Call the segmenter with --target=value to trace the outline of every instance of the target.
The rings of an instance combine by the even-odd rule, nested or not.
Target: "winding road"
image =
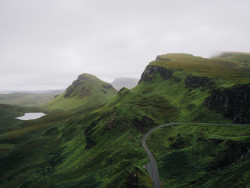
[[[149,135],[156,130],[165,126],[181,124],[185,124],[183,123],[168,123],[159,126],[152,129],[143,136],[142,145],[145,150],[147,153],[150,160],[150,163],[146,165],[146,169],[148,172],[151,178],[153,183],[153,187],[156,188],[160,188],[161,186],[158,170],[156,162],[154,155],[153,155],[148,147],[146,142]],[[248,125],[246,124],[232,124],[214,123],[194,123],[190,122],[193,124],[205,124],[222,125]]]
[[[153,132],[158,129],[168,125],[172,125],[181,124],[179,123],[170,123],[162,125],[161,125],[152,129],[143,136],[142,145],[147,153],[150,160],[150,162],[147,166],[146,164],[146,169],[150,175],[153,183],[153,187],[156,188],[160,188],[160,180],[157,166],[156,161],[154,156],[149,149],[146,142],[147,141],[147,137]]]

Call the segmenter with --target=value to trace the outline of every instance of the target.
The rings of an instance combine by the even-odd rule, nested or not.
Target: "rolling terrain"
[[[18,92],[6,94],[0,94],[0,104],[6,104],[22,106],[37,107],[41,106],[47,103],[52,100],[55,96],[60,94],[64,92],[60,90],[56,90],[54,91],[49,91],[42,93],[24,93]]]
[[[163,182],[162,186],[183,187],[187,186],[198,187],[211,187],[217,184],[221,187],[227,187],[231,184],[237,187],[250,185],[248,181],[249,173],[249,145],[250,129],[249,125],[221,125],[234,123],[241,124],[249,124],[250,112],[250,94],[249,90],[250,84],[249,54],[230,53],[209,59],[183,54],[169,54],[159,56],[146,67],[137,86],[131,90],[123,88],[118,92],[110,85],[91,75],[86,74],[80,75],[64,93],[54,98],[51,102],[44,106],[48,115],[36,120],[24,122],[19,126],[12,125],[12,129],[0,133],[0,144],[6,148],[1,150],[0,161],[1,165],[0,174],[0,187],[7,187],[148,187],[153,187],[152,182],[145,166],[149,161],[147,154],[141,144],[144,134],[154,127],[170,122],[179,122],[183,124],[166,127],[158,130],[152,134],[148,141],[149,148],[155,156],[158,165],[160,178]],[[201,122],[209,124],[193,124],[189,122]],[[12,117],[6,117],[4,121],[8,121]],[[223,123],[215,126],[211,123]]]

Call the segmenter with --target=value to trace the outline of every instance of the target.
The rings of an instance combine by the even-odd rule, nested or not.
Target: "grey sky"
[[[18,90],[51,89],[66,88],[79,74],[84,72],[93,74],[106,81],[111,81],[117,77],[132,77],[139,78],[146,65],[158,55],[173,52],[182,52],[205,57],[224,51],[235,51],[250,52],[250,10],[250,0],[125,0],[15,0],[0,0],[0,90]]]

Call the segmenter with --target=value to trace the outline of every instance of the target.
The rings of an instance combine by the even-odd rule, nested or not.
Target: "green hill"
[[[176,120],[183,122],[187,121],[206,122],[228,122],[229,119],[236,123],[250,123],[250,114],[249,110],[250,102],[250,68],[242,68],[243,64],[242,61],[237,61],[226,58],[219,57],[221,58],[208,59],[185,54],[169,54],[159,56],[147,66],[141,78],[139,86],[133,90],[137,93],[141,93],[145,96],[157,93],[169,100],[171,104],[178,108],[180,111],[180,117]],[[249,55],[244,57],[246,62],[250,60]]]
[[[46,105],[45,104],[45,109],[50,110],[69,110],[76,109],[89,108],[105,104],[108,101],[118,92],[111,85],[107,83],[102,81],[96,77],[92,75],[88,74],[82,74],[78,76],[78,77],[66,90],[63,94],[57,96],[50,102]]]
[[[147,66],[141,77],[139,84],[131,90],[123,87],[115,96],[115,91],[97,78],[86,74],[82,75],[61,95],[55,98],[48,106],[49,110],[59,109],[68,111],[48,111],[48,115],[36,120],[29,121],[17,127],[0,134],[0,145],[2,149],[0,155],[0,186],[7,187],[79,187],[153,187],[150,178],[144,166],[149,160],[146,153],[141,144],[143,134],[155,126],[169,122],[187,122],[182,124],[164,128],[157,131],[149,138],[148,143],[156,157],[163,186],[183,187],[187,186],[198,187],[214,187],[218,182],[221,187],[249,187],[249,163],[250,127],[246,125],[194,124],[192,122],[234,123],[241,124],[249,123],[250,90],[249,70],[245,65],[249,56],[241,57],[241,61],[233,59],[232,55],[225,57],[218,57],[207,59],[185,54],[168,54],[159,56]],[[109,98],[98,103],[100,96]],[[230,78],[226,75],[233,74]]]

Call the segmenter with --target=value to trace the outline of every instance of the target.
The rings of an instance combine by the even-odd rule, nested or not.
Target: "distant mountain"
[[[77,79],[68,87],[64,93],[58,96],[57,96],[50,102],[45,106],[45,109],[54,110],[67,110],[76,109],[89,108],[95,106],[103,105],[104,104],[112,98],[117,92],[113,87],[112,85],[103,81],[92,75],[84,73],[84,74],[79,75]]]
[[[17,92],[5,94],[0,94],[0,104],[6,104],[23,106],[36,107],[41,106],[47,103],[55,97],[55,96],[60,94],[64,92],[63,90],[45,90],[43,91],[37,91],[33,93],[31,91],[27,92]]]
[[[135,87],[138,83],[139,79],[133,78],[127,78],[123,77],[125,78],[118,78],[116,79],[111,83],[114,88],[118,90],[119,90],[124,87],[129,88],[127,89],[131,89]]]
[[[58,92],[62,93],[65,89],[55,90],[49,89],[47,90],[8,90],[0,91],[0,94],[5,94],[20,93],[29,93],[38,94],[45,93]]]

